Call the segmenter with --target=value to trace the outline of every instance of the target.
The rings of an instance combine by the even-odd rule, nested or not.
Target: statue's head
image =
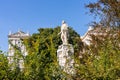
[[[67,23],[63,20],[62,23],[63,24]]]

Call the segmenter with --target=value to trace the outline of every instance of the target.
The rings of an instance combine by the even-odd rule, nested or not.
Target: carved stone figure
[[[63,43],[61,43],[63,44],[59,46],[57,52],[57,56],[58,62],[62,70],[69,74],[74,75],[76,73],[74,67],[74,50],[73,45],[68,43],[68,34],[69,36],[68,31],[68,26],[65,21],[62,21],[61,30],[62,31],[58,34],[61,34],[61,39]]]
[[[61,34],[61,39],[63,43],[64,44],[68,44],[68,26],[65,21],[62,21],[61,30],[62,31],[58,34]]]

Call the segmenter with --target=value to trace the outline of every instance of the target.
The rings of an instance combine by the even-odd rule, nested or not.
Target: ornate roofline
[[[27,38],[31,35],[28,33],[26,33],[22,31],[18,31],[18,32],[12,34],[12,33],[8,35],[8,38]]]

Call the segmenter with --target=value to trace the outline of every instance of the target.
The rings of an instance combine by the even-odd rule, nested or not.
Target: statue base
[[[64,71],[69,74],[75,74],[74,63],[74,49],[72,45],[70,44],[63,44],[59,46],[57,52],[57,58],[60,66],[62,70],[63,68],[63,72]]]

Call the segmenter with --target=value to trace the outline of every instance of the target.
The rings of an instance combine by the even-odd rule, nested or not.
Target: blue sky
[[[88,24],[92,21],[93,21],[94,18],[88,14],[85,13],[88,12],[88,9],[85,8],[85,4],[87,4],[90,2],[94,2],[97,0],[0,0],[0,49],[4,51],[7,51],[8,49],[8,35],[9,31],[12,31],[12,33],[19,31],[17,30],[19,29],[25,32],[29,32],[28,31],[32,34],[32,33],[36,33],[38,28],[44,28],[48,27],[53,28],[59,25],[60,27],[62,19],[63,20],[65,20],[68,24],[70,26],[77,32],[81,35],[82,35],[86,32],[88,28]]]

